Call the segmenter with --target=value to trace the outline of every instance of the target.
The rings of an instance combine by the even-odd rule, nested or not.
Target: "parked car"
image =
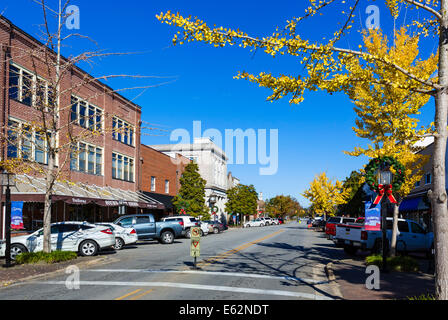
[[[374,253],[381,252],[382,235],[382,231],[375,231],[365,230],[365,225],[359,224],[337,225],[336,236],[334,240],[337,244],[342,245],[347,253],[352,254],[356,253],[357,249],[369,250]],[[434,237],[433,233],[426,230],[419,224],[414,221],[406,219],[398,219],[398,230],[396,247],[396,251],[405,253],[410,252],[424,252],[431,256],[434,245]],[[386,234],[388,239],[387,248],[390,248],[390,243],[392,236],[392,228],[393,218],[388,217],[386,226],[387,230]]]
[[[139,240],[149,240],[153,239],[158,241],[163,244],[169,244],[173,243],[175,238],[182,237],[183,227],[180,222],[176,221],[164,221],[156,222],[152,214],[136,214],[134,215],[126,215],[121,217],[117,219],[114,223],[120,226],[125,227],[133,228],[136,230],[137,234]]]
[[[138,241],[138,237],[135,229],[133,228],[125,228],[121,226],[111,223],[96,223],[97,225],[106,226],[110,228],[114,234],[115,236],[115,245],[112,247],[116,250],[121,250],[126,245],[134,244]]]
[[[279,224],[284,224],[284,219],[282,218],[278,218]]]
[[[162,218],[162,221],[170,222],[180,222],[183,227],[183,234],[186,238],[190,238],[191,236],[191,228],[194,227],[200,227],[201,229],[201,236],[208,235],[209,231],[209,229],[208,224],[201,224],[201,223],[196,217],[183,215],[182,216],[178,215],[180,216],[175,216]]]
[[[78,252],[81,256],[93,256],[97,254],[99,250],[109,248],[115,246],[115,237],[111,229],[105,226],[100,226],[84,222],[63,222],[51,224],[51,248],[53,251],[57,250]],[[18,255],[25,252],[38,252],[43,250],[43,228],[29,235],[20,236],[11,238],[11,258],[14,259]],[[5,253],[3,248],[3,250],[3,256]]]
[[[207,221],[202,221],[210,225],[213,229],[213,233],[216,234],[217,234],[224,231],[228,229],[227,225],[224,224],[218,221],[210,220],[205,220]]]
[[[278,219],[279,218],[273,218],[272,220],[272,224],[275,225],[279,225],[280,223]]]
[[[265,225],[268,226],[273,224],[272,218],[268,217],[265,217],[261,218],[264,222]]]
[[[243,225],[245,228],[250,227],[261,227],[265,226],[263,219],[259,218],[252,220],[247,222]]]
[[[327,239],[331,240],[336,234],[336,225],[338,224],[342,224],[353,223],[357,220],[354,218],[338,216],[339,217],[330,217],[327,221],[325,225],[325,232]]]

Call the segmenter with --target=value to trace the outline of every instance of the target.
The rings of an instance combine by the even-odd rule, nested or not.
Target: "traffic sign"
[[[201,228],[197,227],[193,227],[192,229],[191,227],[190,238],[192,239],[199,240],[201,235]]]
[[[200,255],[200,240],[196,240],[192,239],[191,241],[190,252],[190,256],[195,257],[201,256]]]

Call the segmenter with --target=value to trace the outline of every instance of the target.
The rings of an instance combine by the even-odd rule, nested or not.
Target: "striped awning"
[[[55,183],[51,197],[52,201],[63,201],[70,204],[75,204],[82,205],[92,203],[102,206],[109,207],[114,207],[122,205],[130,207],[135,207],[153,209],[165,209],[165,205],[161,202],[146,195],[140,192],[109,187],[101,187],[94,185],[89,185],[81,183],[76,183],[65,181],[59,181]],[[24,175],[14,175],[15,186],[11,188],[11,201],[38,202],[44,202],[45,198],[46,188],[45,179]]]

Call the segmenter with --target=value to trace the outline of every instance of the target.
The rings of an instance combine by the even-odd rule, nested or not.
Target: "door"
[[[411,229],[410,238],[412,245],[411,249],[408,250],[412,251],[425,251],[426,249],[426,234],[424,230],[421,226],[414,222],[410,222]]]
[[[134,227],[139,237],[143,239],[147,239],[151,238],[155,236],[155,225],[154,221],[151,221],[150,216],[137,216],[135,222]]]

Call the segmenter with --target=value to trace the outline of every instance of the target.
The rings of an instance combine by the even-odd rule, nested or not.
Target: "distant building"
[[[175,212],[172,200],[176,194],[177,195],[180,188],[180,178],[190,160],[179,154],[175,154],[174,158],[167,155],[148,146],[141,144],[141,168],[139,181],[141,181],[140,186],[140,191],[146,195],[163,203],[166,209],[162,210],[154,210],[152,213],[159,219],[163,216],[171,215]]]
[[[149,147],[168,155],[173,158],[179,154],[198,164],[200,174],[206,181],[205,194],[206,204],[210,209],[210,213],[215,212],[217,219],[228,221],[228,216],[225,210],[225,204],[227,200],[226,192],[231,184],[233,186],[239,183],[239,180],[233,177],[230,178],[227,172],[227,157],[223,150],[214,143],[209,137],[204,138],[195,138],[193,144],[176,144],[154,145]]]

